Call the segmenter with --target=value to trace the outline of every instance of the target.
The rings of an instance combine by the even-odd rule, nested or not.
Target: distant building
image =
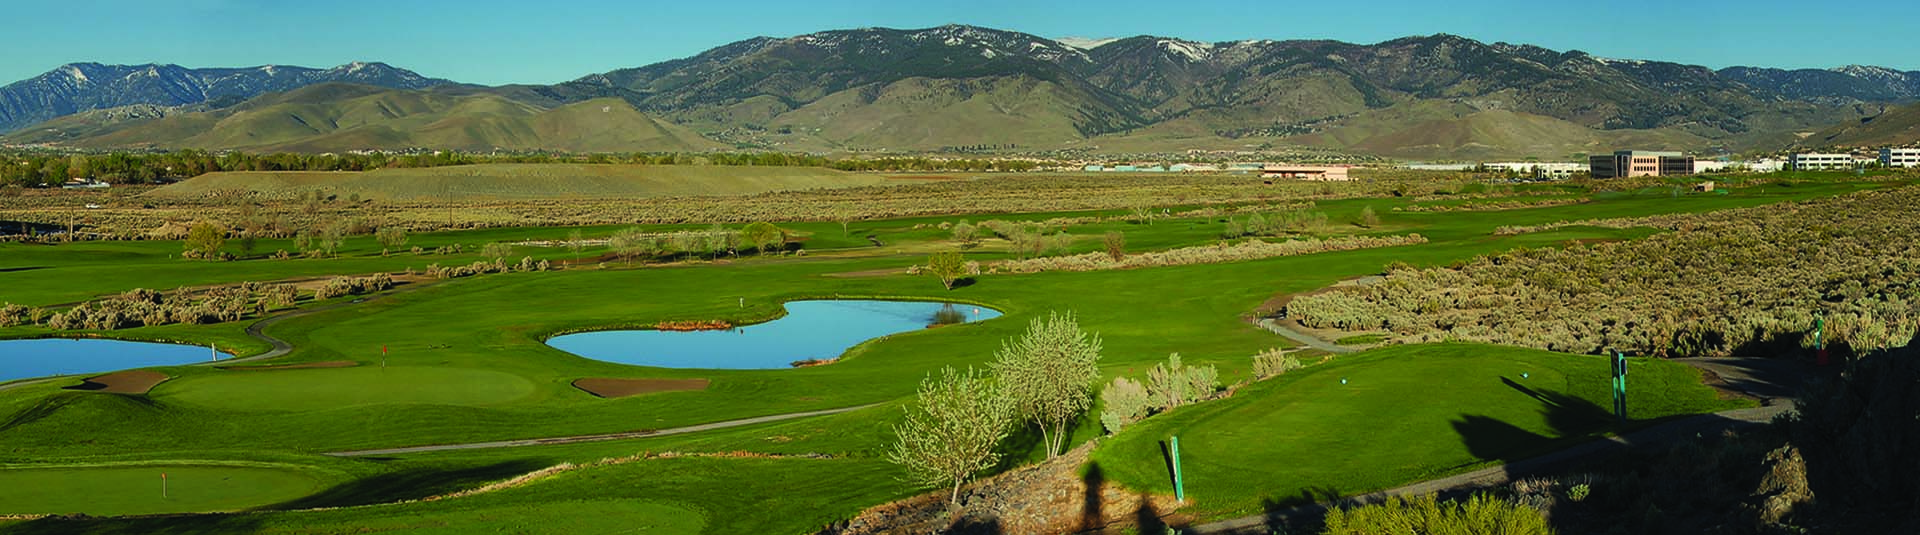
[[[1567,178],[1576,173],[1589,171],[1589,164],[1556,162],[1497,162],[1484,164],[1487,169],[1506,171],[1534,178]]]
[[[1173,172],[1216,172],[1220,170],[1218,166],[1207,164],[1178,163],[1170,166],[1168,169]]]
[[[1894,167],[1907,168],[1920,166],[1920,149],[1910,148],[1890,148],[1881,150],[1879,162],[1883,167]]]
[[[1084,171],[1091,172],[1100,172],[1105,170],[1105,166],[1098,164],[1091,164],[1084,167]]]
[[[1326,181],[1345,181],[1352,180],[1346,167],[1301,166],[1275,165],[1270,164],[1261,167],[1261,178],[1266,179],[1284,178]]]
[[[1408,164],[1403,167],[1413,170],[1432,171],[1453,171],[1457,172],[1464,171],[1469,171],[1477,167],[1473,164]]]
[[[1694,174],[1694,158],[1679,152],[1641,151],[1618,151],[1610,155],[1598,155],[1590,157],[1590,173],[1593,178],[1604,178],[1678,176]]]
[[[1789,156],[1788,168],[1795,170],[1832,170],[1853,169],[1857,163],[1851,154],[1823,153],[1802,153]]]

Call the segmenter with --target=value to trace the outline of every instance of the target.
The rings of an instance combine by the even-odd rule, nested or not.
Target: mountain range
[[[1669,62],[1625,60],[1440,34],[1364,44],[1320,40],[1201,42],[1162,37],[1054,40],[1018,32],[951,25],[919,30],[871,28],[739,41],[691,57],[595,74],[559,84],[488,87],[451,83],[374,62],[324,70],[281,67],[223,69],[75,64],[0,89],[0,130],[15,130],[0,142],[100,147],[140,147],[318,151],[413,148],[641,151],[747,148],[805,151],[1049,150],[1150,151],[1297,146],[1407,158],[1563,157],[1624,147],[1720,152],[1779,148],[1818,141],[1820,132],[1873,121],[1920,97],[1920,73],[1862,66],[1798,70],[1739,67],[1718,70]]]

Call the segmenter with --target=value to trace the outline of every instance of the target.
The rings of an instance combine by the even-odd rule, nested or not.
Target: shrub
[[[1109,434],[1118,433],[1125,427],[1146,417],[1154,408],[1154,400],[1145,387],[1137,381],[1123,377],[1117,377],[1101,393],[1102,410],[1100,417],[1102,424]]]
[[[1284,350],[1276,348],[1261,352],[1253,358],[1253,370],[1256,377],[1262,379],[1278,376],[1290,371],[1303,367],[1300,361],[1294,356],[1285,354]]]
[[[1346,509],[1334,508],[1327,513],[1323,535],[1387,535],[1408,534],[1449,535],[1546,535],[1554,532],[1540,511],[1482,494],[1470,497],[1464,503],[1451,501],[1441,502],[1431,495],[1410,498],[1394,497],[1383,503]]]
[[[1169,410],[1184,405],[1204,400],[1212,396],[1219,388],[1217,371],[1213,366],[1195,367],[1183,366],[1180,355],[1174,352],[1169,358],[1167,362],[1159,364],[1149,370],[1146,387],[1157,408],[1161,410]]]
[[[1107,255],[1116,262],[1124,259],[1126,255],[1126,244],[1124,234],[1119,231],[1109,231],[1105,233],[1103,241]]]

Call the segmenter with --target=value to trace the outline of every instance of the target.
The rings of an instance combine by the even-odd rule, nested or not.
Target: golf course
[[[1310,349],[1254,323],[1280,301],[1388,270],[1390,266],[1443,267],[1516,250],[1639,240],[1665,231],[1642,226],[1579,223],[1757,207],[1912,186],[1912,180],[1835,174],[1724,180],[1719,192],[1695,193],[1684,180],[1607,191],[1571,183],[1504,185],[1448,182],[1443,193],[1273,197],[1261,192],[1235,202],[1164,202],[1139,209],[1007,212],[779,221],[780,247],[735,246],[638,258],[616,249],[624,236],[747,230],[747,221],[412,231],[399,247],[370,233],[345,235],[329,252],[277,258],[262,252],[309,250],[292,236],[218,245],[233,261],[186,259],[184,240],[0,242],[0,302],[57,312],[143,288],[195,296],[252,283],[293,286],[299,298],[218,321],[180,322],[112,329],[0,326],[0,339],[95,337],[216,347],[231,359],[144,368],[165,376],[143,393],[96,392],[73,387],[117,368],[0,383],[0,533],[250,532],[255,533],[812,533],[876,505],[939,490],[909,483],[887,454],[922,381],[945,367],[983,369],[1036,319],[1069,312],[1100,341],[1100,382],[1141,377],[1176,352],[1187,366],[1214,366],[1225,395],[1152,416],[1107,436],[1096,406],[1067,427],[1070,447],[1096,440],[1090,463],[1110,482],[1153,496],[1176,492],[1161,442],[1180,437],[1187,518],[1213,521],[1380,490],[1515,461],[1676,418],[1755,405],[1714,390],[1696,368],[1662,359],[1631,357],[1631,404],[1624,424],[1611,411],[1608,356],[1459,342],[1397,343],[1385,329],[1327,337],[1365,350],[1339,354]],[[753,336],[790,314],[789,302],[908,301],[998,312],[947,325],[923,317],[833,346],[835,354],[769,357],[773,365],[701,366],[695,341],[690,365],[627,365],[569,353],[548,341],[580,333],[644,329],[657,335]],[[742,194],[886,183],[872,174],[784,171],[766,181],[724,185]],[[423,198],[466,175],[452,166],[428,172],[340,176],[354,188],[380,188],[379,180],[437,182],[393,187],[393,198]],[[1158,264],[1013,270],[1011,261],[1160,254]],[[1000,448],[995,473],[1046,458],[1039,438],[1017,430]],[[1200,255],[1234,243],[1312,241],[1325,248],[1213,259]],[[951,252],[980,267],[948,284],[922,271],[930,255]],[[987,233],[988,221],[1038,228],[1057,243],[1042,256],[1022,251],[1018,232]],[[1303,367],[1260,381],[1253,356],[1274,349],[1298,357]],[[391,275],[391,288],[324,296],[329,279]],[[621,184],[608,198],[686,174],[596,177]],[[272,186],[301,199],[325,177],[288,175]],[[1262,234],[1241,230],[1276,213],[1305,223]],[[188,197],[227,186],[190,180],[154,192]],[[476,263],[509,267],[438,278],[433,270]],[[960,242],[951,227],[983,227],[976,243]],[[509,188],[470,196],[508,199],[522,190]],[[702,187],[674,186],[660,197],[705,192]],[[615,396],[584,385],[628,385]],[[805,329],[835,329],[832,317]]]

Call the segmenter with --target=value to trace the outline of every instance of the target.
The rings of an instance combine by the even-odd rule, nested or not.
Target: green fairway
[[[1078,236],[1067,252],[1103,251],[1102,234],[1122,231],[1131,253],[1217,244],[1232,215],[1207,214],[1132,223],[1115,212],[1004,214],[782,225],[807,241],[807,256],[684,258],[664,264],[585,261],[554,272],[496,274],[413,283],[373,298],[336,298],[263,328],[295,349],[257,366],[352,361],[355,367],[233,371],[198,365],[158,368],[173,378],[144,396],[66,391],[58,380],[0,391],[0,461],[21,478],[80,463],[194,464],[180,459],[285,463],[327,475],[299,485],[235,480],[272,498],[178,506],[165,511],[221,511],[271,505],[272,512],[74,523],[55,519],[0,526],[0,533],[195,531],[301,532],[418,531],[801,533],[915,492],[883,458],[902,404],[930,370],[982,365],[1032,318],[1069,310],[1103,340],[1102,374],[1139,377],[1177,351],[1188,365],[1214,365],[1227,384],[1250,378],[1253,354],[1297,345],[1246,321],[1269,300],[1380,272],[1394,262],[1436,267],[1513,249],[1649,236],[1657,229],[1578,226],[1520,234],[1496,234],[1498,227],[1724,209],[1835,195],[1887,184],[1836,181],[1743,187],[1727,195],[1672,195],[1669,191],[1625,192],[1570,205],[1485,211],[1399,212],[1412,198],[1326,200],[1313,205],[1332,223],[1291,237],[1424,235],[1426,244],[1240,261],[1120,270],[979,276],[952,290],[904,270],[954,246],[941,223],[1082,218],[1059,226]],[[1096,455],[1103,477],[1146,492],[1172,492],[1157,441],[1180,434],[1195,517],[1211,518],[1256,511],[1264,505],[1385,488],[1539,453],[1608,432],[1606,362],[1601,358],[1486,346],[1391,346],[1339,358],[1244,388],[1234,397],[1151,418],[1102,444]],[[831,366],[764,370],[671,369],[624,365],[572,356],[542,343],[556,333],[716,319],[740,325],[775,318],[786,301],[822,298],[897,298],[978,303],[1005,312],[1003,319],[900,333],[861,343]],[[95,242],[55,245],[0,244],[0,301],[50,305],[136,288],[292,279],[473,262],[482,243],[565,238],[569,228],[509,228],[419,234],[411,242],[428,248],[461,243],[464,254],[382,257],[371,237],[350,238],[338,258],[201,262],[176,260],[180,242]],[[652,430],[878,403],[844,414],[635,440],[340,459],[322,453]],[[1636,421],[1729,408],[1685,365],[1636,360],[1632,386]],[[799,456],[658,459],[584,468],[515,488],[443,501],[382,505],[469,489],[561,463],[583,464],[647,451],[774,454]],[[105,335],[215,344],[254,354],[267,349],[241,322],[125,329]],[[583,377],[709,380],[707,389],[603,400],[570,385]],[[119,467],[63,470],[76,478],[36,477],[33,485],[84,498],[94,477],[121,477]],[[513,253],[543,259],[593,258],[607,250],[522,245]],[[0,494],[5,513],[68,513],[59,502],[14,501]],[[1011,257],[1004,239],[965,252],[965,259],[989,263]],[[1002,469],[1039,458],[1038,448],[1015,439]],[[1075,444],[1101,433],[1091,416],[1070,433]],[[47,327],[0,327],[0,336],[45,336]],[[602,239],[623,227],[588,227],[581,234]],[[1378,225],[1352,224],[1366,208],[1377,212]],[[649,232],[702,226],[650,225]]]
[[[241,510],[297,498],[318,490],[321,482],[299,470],[245,466],[182,466],[153,465],[132,467],[0,469],[0,514],[55,513],[83,513],[91,515],[120,515]],[[164,498],[162,473],[166,476]]]
[[[1612,430],[1609,365],[1606,357],[1562,354],[1508,347],[1458,344],[1398,346],[1341,358],[1247,387],[1229,400],[1186,408],[1150,419],[1101,445],[1093,460],[1107,478],[1153,492],[1170,493],[1173,488],[1161,442],[1178,435],[1186,490],[1194,512],[1210,517],[1252,514],[1272,505],[1293,505],[1368,492],[1542,454]],[[1636,359],[1631,363],[1630,416],[1637,421],[1734,408],[1750,402],[1719,400],[1713,390],[1699,383],[1699,371],[1674,362]]]
[[[205,408],[251,411],[293,411],[330,409],[369,405],[439,404],[481,406],[510,403],[535,391],[535,385],[521,376],[491,370],[413,366],[380,367],[376,362],[352,368],[254,371],[233,371],[189,376],[184,382],[156,390],[152,395],[163,401],[176,401]]]

